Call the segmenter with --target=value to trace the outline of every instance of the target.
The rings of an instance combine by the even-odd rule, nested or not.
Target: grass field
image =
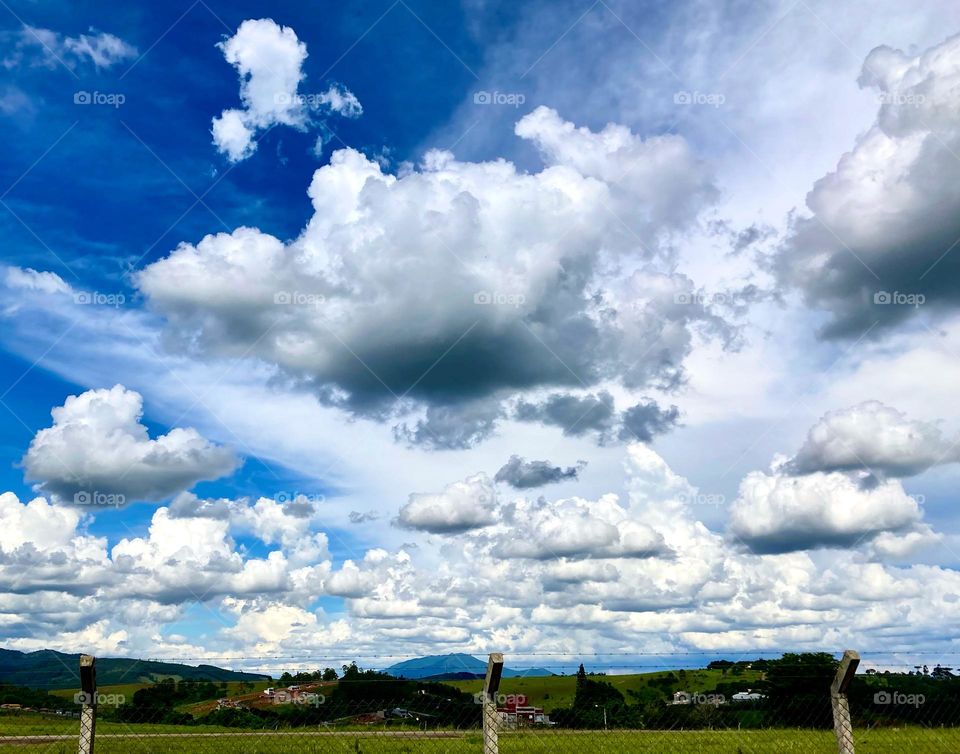
[[[630,691],[638,692],[647,687],[667,688],[664,680],[672,674],[678,681],[670,684],[668,694],[678,690],[703,693],[711,693],[719,683],[737,681],[748,685],[761,679],[758,671],[747,670],[736,676],[728,673],[725,677],[721,670],[696,669],[685,671],[684,680],[680,682],[679,671],[665,671],[641,674],[625,675],[589,676],[593,679],[609,683],[623,694],[628,703],[632,702]],[[576,681],[575,675],[522,678],[503,678],[499,691],[504,694],[525,694],[530,704],[543,707],[547,712],[555,708],[568,707],[572,704]],[[478,693],[482,688],[482,680],[450,681],[445,683],[472,694]]]
[[[195,754],[227,752],[231,754],[300,754],[321,753],[414,754],[418,753],[481,754],[483,741],[478,733],[441,732],[433,734],[402,732],[327,733],[302,730],[287,732],[219,732],[215,729],[195,728],[187,733],[160,734],[136,726],[120,732],[106,726],[98,731],[96,751],[102,754],[141,752],[145,754]],[[500,734],[500,751],[504,754],[584,754],[588,752],[654,754],[825,754],[836,752],[836,742],[831,732],[794,730],[661,732],[657,731],[554,731]],[[960,751],[960,729],[905,729],[863,731],[856,734],[857,754],[916,754]],[[76,750],[76,738],[17,741],[0,737],[0,750],[33,754],[73,754]]]
[[[128,702],[132,700],[134,693],[143,688],[154,685],[152,682],[139,681],[134,683],[98,686],[98,694],[113,698],[118,701],[122,698]],[[271,686],[276,685],[275,681],[255,681],[253,682],[227,682],[227,697],[235,697],[253,692],[259,693]],[[73,699],[79,689],[58,689],[48,692],[52,695],[67,699]]]

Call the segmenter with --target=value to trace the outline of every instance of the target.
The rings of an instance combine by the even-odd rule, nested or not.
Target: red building
[[[507,695],[504,704],[497,708],[503,727],[513,728],[536,725],[551,725],[550,721],[543,708],[527,705],[527,697],[523,695]]]

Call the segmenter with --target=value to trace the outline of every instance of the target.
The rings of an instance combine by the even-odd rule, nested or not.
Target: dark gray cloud
[[[518,403],[514,416],[521,421],[536,421],[546,424],[560,427],[566,436],[582,436],[593,431],[603,438],[611,431],[616,421],[613,396],[604,390],[596,394],[590,394],[582,396],[564,393],[554,393],[541,403],[536,404],[524,401]]]
[[[548,461],[526,461],[519,456],[513,455],[506,464],[499,469],[494,477],[494,481],[505,483],[517,489],[525,489],[538,487],[567,480],[577,479],[579,473],[586,465],[586,461],[579,461],[577,465],[565,468],[553,465]]]
[[[514,411],[514,418],[521,421],[536,421],[560,427],[564,435],[577,437],[593,434],[598,444],[604,444],[615,439],[623,442],[638,441],[649,442],[655,436],[668,431],[675,426],[679,418],[679,409],[675,406],[663,410],[654,400],[646,399],[621,412],[616,411],[613,397],[609,392],[601,391],[595,394],[579,395],[560,393],[554,393],[538,404],[520,400]]]
[[[231,501],[224,499],[201,499],[191,493],[184,493],[177,496],[169,505],[169,513],[171,518],[208,518],[220,520],[229,520],[231,516]]]
[[[316,505],[311,501],[301,496],[296,499],[283,503],[282,510],[285,515],[297,518],[311,518],[316,512]]]
[[[637,404],[625,410],[621,416],[621,428],[619,434],[619,438],[624,441],[639,440],[645,442],[651,441],[655,435],[662,434],[673,428],[679,419],[679,410],[675,405],[666,410],[662,409],[652,399]]]
[[[473,401],[455,405],[428,406],[423,418],[416,421],[412,426],[408,423],[396,425],[393,429],[396,438],[409,444],[436,450],[470,448],[481,442],[494,432],[497,420],[503,415],[503,409],[498,399]]]

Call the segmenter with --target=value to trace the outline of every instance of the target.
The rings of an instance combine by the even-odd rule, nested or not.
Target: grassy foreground
[[[124,732],[106,726],[98,732],[96,751],[101,754],[119,754],[132,751],[148,754],[199,754],[219,752],[234,754],[300,754],[320,753],[415,754],[419,752],[459,754],[482,752],[482,740],[478,733],[437,732],[433,733],[364,731],[327,734],[305,730],[270,732],[239,731],[220,732],[213,728],[193,729],[188,732],[159,733],[144,726],[131,726]],[[701,731],[552,731],[501,733],[500,750],[504,754],[583,754],[590,752],[653,754],[831,754],[836,751],[835,739],[830,731],[783,730]],[[856,732],[857,754],[891,754],[960,751],[960,729],[935,729],[901,728]],[[0,750],[25,753],[70,754],[76,751],[76,739],[16,741],[0,737]],[[10,736],[12,731],[0,731],[2,737]]]

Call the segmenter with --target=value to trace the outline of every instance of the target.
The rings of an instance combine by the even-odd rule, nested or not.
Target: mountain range
[[[258,681],[271,679],[266,675],[228,670],[210,665],[193,666],[175,663],[124,658],[98,658],[96,662],[97,682],[99,686],[143,682],[155,682],[167,677],[182,679],[219,681]],[[42,650],[26,653],[14,650],[0,649],[0,684],[43,689],[70,689],[79,687],[79,654],[67,654],[49,650]]]
[[[394,676],[415,680],[465,680],[485,677],[487,662],[465,653],[427,656],[404,661],[385,668],[384,672]],[[550,671],[544,668],[514,669],[504,667],[502,677],[537,677],[555,675]]]

